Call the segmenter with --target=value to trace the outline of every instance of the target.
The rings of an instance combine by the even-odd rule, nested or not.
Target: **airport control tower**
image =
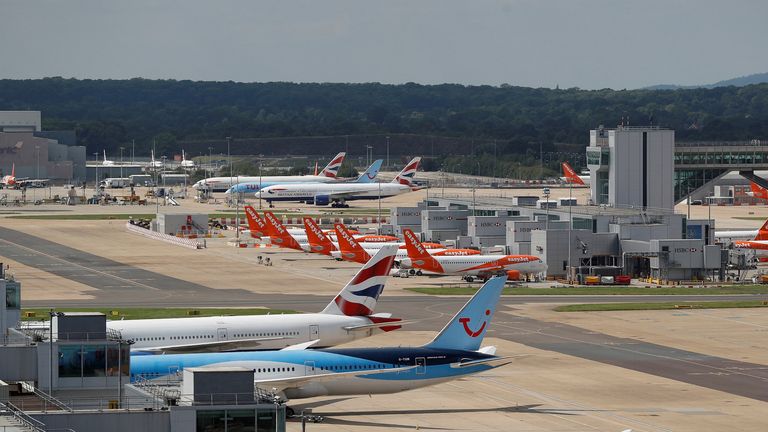
[[[590,144],[587,148],[587,162],[591,178],[591,199],[594,204],[623,208],[637,208],[661,210],[672,210],[674,206],[674,131],[656,126],[620,126],[615,129],[600,128],[590,131]]]

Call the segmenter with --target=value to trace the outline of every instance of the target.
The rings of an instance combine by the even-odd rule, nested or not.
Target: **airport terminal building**
[[[84,181],[86,176],[86,150],[84,146],[76,146],[75,131],[41,131],[41,111],[0,111],[0,175],[9,175],[14,167],[16,176],[20,178],[41,179],[48,179],[57,183],[78,183]]]
[[[506,198],[432,198],[414,207],[392,208],[392,231],[399,232],[405,227],[420,232],[424,241],[441,241],[461,247],[475,247],[493,253],[536,255],[548,264],[547,277],[576,279],[585,275],[628,275],[671,281],[703,279],[708,276],[723,276],[728,260],[728,251],[714,244],[714,223],[710,220],[690,220],[674,211],[674,131],[653,126],[649,127],[619,127],[615,129],[600,128],[590,131],[590,146],[586,149],[592,187],[590,203],[577,203],[575,199],[563,198],[559,202],[541,199],[537,196],[521,196]]]

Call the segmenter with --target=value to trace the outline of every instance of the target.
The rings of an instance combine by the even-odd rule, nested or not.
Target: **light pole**
[[[372,151],[373,147],[369,145],[366,145],[366,150],[367,166],[370,166],[371,162],[372,155]]]
[[[120,177],[122,180],[123,176],[123,155],[124,147],[120,147]]]
[[[568,259],[567,278],[568,282],[571,282],[571,269],[572,239],[571,241],[573,224],[572,223],[572,208],[573,204],[572,199],[572,189],[573,181],[567,179],[569,186],[569,221],[568,244]]]
[[[95,168],[96,166],[95,179],[95,184],[94,189],[95,191],[98,190],[98,181],[99,183],[98,174],[98,152],[94,152],[95,159],[96,163]],[[87,180],[87,171],[86,173],[86,182]]]
[[[36,168],[36,177],[38,181],[40,179],[39,166],[39,151],[40,147],[41,146],[37,145],[35,146],[36,152],[37,165]],[[36,191],[33,190],[33,202],[36,201]]]
[[[262,188],[262,170],[263,160],[259,160],[259,192]],[[262,207],[262,198],[260,193],[259,195],[259,208],[261,211]]]
[[[386,161],[387,169],[389,169],[389,153],[390,137],[388,136],[386,136]]]
[[[233,170],[231,158],[230,147],[231,141],[231,137],[227,136],[229,137],[226,137],[227,145],[227,160],[229,165],[230,177],[230,182],[229,186],[232,187],[233,185]]]
[[[164,154],[161,158],[162,165],[161,170],[162,179],[163,183],[163,189],[164,197],[167,203],[167,194],[165,180],[166,180],[164,171],[165,169],[165,162],[167,158]]]
[[[132,139],[131,163],[132,165],[136,162],[134,160],[135,152],[135,140]]]
[[[550,189],[548,188],[544,188],[543,191],[545,198],[546,219],[545,224],[545,230],[548,231],[549,215],[548,217],[549,211],[549,203]]]
[[[377,233],[381,236],[381,182],[377,180],[378,188],[378,210],[377,217],[378,229]]]

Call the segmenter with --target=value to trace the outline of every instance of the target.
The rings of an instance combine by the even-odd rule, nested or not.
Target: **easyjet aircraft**
[[[563,171],[564,177],[561,178],[564,182],[569,183],[576,185],[589,185],[590,181],[590,176],[586,175],[578,175],[572,167],[566,162],[562,162],[561,166]]]
[[[343,224],[334,224],[337,235],[338,243],[332,242],[330,238],[322,232],[312,218],[305,218],[310,248],[313,252],[321,253],[342,260],[363,263],[367,262],[379,249],[376,243],[368,244],[357,241],[347,230]],[[466,256],[479,254],[479,251],[472,249],[447,249],[436,243],[429,243],[428,252],[435,256]],[[396,261],[408,258],[406,246],[402,245],[396,253]]]
[[[715,231],[715,237],[719,242],[740,240],[753,241],[758,241],[768,240],[768,220],[766,220],[761,227],[757,230],[727,231]]]
[[[547,270],[547,266],[539,257],[528,255],[484,255],[462,256],[434,256],[429,254],[411,230],[403,228],[403,233],[407,247],[408,258],[400,261],[401,267],[419,269],[428,273],[461,275],[463,279],[469,282],[473,281],[475,276],[486,279],[499,274],[506,274],[509,279],[519,280],[522,275],[543,273]]]

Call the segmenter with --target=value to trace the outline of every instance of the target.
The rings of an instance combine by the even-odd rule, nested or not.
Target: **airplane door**
[[[219,341],[223,341],[227,340],[227,329],[225,328],[218,328],[217,331],[217,336]]]
[[[313,361],[305,361],[305,375],[314,375],[315,373],[315,362]]]
[[[310,325],[309,332],[309,339],[310,341],[314,340],[319,339],[319,325]]]
[[[424,357],[417,357],[415,360],[416,370],[416,374],[425,374],[426,372],[426,362]]]

